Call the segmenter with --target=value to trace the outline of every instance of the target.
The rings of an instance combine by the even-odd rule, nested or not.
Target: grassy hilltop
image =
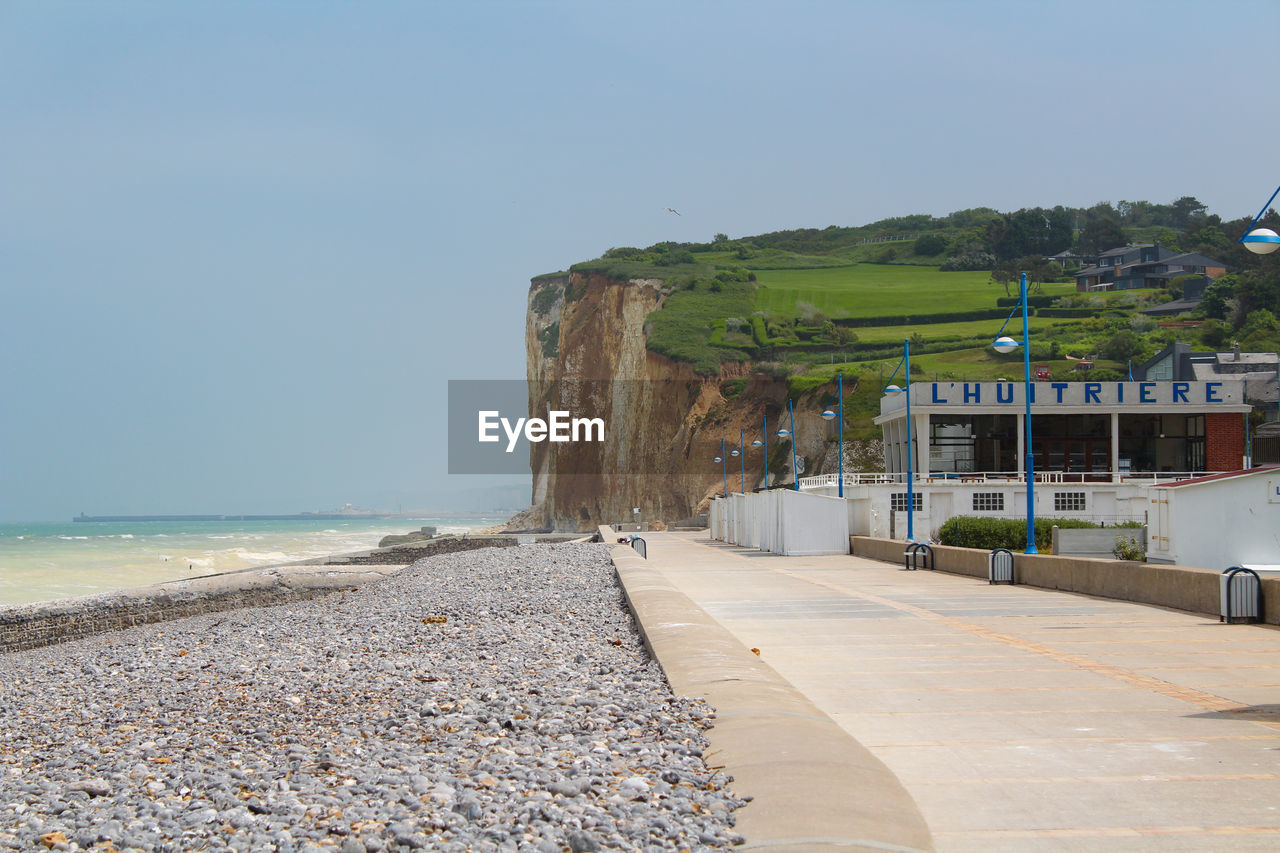
[[[648,348],[712,376],[724,362],[751,360],[760,370],[787,377],[797,393],[819,386],[837,373],[885,375],[898,363],[904,339],[911,339],[913,375],[970,380],[1022,377],[1022,354],[998,355],[989,346],[1017,302],[1017,272],[1031,273],[1033,363],[1048,366],[1055,379],[1086,378],[1075,366],[1080,358],[1095,362],[1089,378],[1123,379],[1129,361],[1139,362],[1175,339],[1189,340],[1199,349],[1218,349],[1237,339],[1255,350],[1280,346],[1274,314],[1280,280],[1276,262],[1251,255],[1234,242],[1249,218],[1225,224],[1193,198],[1184,197],[1167,206],[1140,202],[1103,203],[1087,209],[1035,209],[1006,214],[982,207],[939,218],[923,215],[895,218],[855,228],[800,229],[731,240],[722,233],[706,244],[660,243],[647,248],[615,247],[598,259],[573,265],[573,271],[663,280],[669,292],[662,308],[647,318]],[[1193,324],[1161,327],[1139,311],[1176,298],[1178,289],[1076,294],[1072,275],[1044,258],[1068,248],[1090,253],[1130,242],[1158,242],[1175,250],[1199,252],[1226,262],[1234,274]],[[1010,320],[1007,332],[1020,337],[1021,317]],[[1269,224],[1275,228],[1280,220],[1271,212]]]

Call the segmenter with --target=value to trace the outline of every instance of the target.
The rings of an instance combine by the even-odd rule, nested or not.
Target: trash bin
[[[1257,622],[1261,621],[1263,610],[1261,582],[1257,572],[1248,567],[1234,566],[1223,571],[1220,576],[1220,621],[1228,624]]]

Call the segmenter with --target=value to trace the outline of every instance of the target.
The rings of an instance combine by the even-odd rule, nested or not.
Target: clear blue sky
[[[64,519],[76,513],[306,511],[351,502],[365,507],[447,507],[449,490],[488,487],[489,478],[445,478],[445,380],[524,377],[523,323],[528,279],[619,246],[871,221],[886,216],[984,206],[1000,208],[1196,196],[1224,217],[1253,216],[1280,180],[1274,70],[1280,3],[1259,2],[526,2],[11,2],[0,4],[0,352],[0,521]]]

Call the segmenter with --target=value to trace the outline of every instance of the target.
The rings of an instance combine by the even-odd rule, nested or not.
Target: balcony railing
[[[1126,483],[1151,485],[1201,477],[1215,472],[1036,472],[1035,483],[1054,484]],[[1026,478],[1018,472],[935,472],[927,474],[916,473],[915,484],[936,485],[952,484],[969,485],[1024,483]],[[900,484],[906,486],[908,475],[904,472],[891,473],[847,473],[843,475],[844,486]],[[800,490],[805,491],[838,487],[840,474],[824,474],[800,478]]]

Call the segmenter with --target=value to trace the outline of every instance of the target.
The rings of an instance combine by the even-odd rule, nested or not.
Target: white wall
[[[746,547],[751,547],[791,556],[803,556],[823,554],[847,554],[849,547],[849,512],[847,502],[837,498],[786,490],[773,490],[768,492],[732,495],[712,502],[709,519],[712,538]]]
[[[1241,564],[1280,564],[1280,472],[1272,470],[1186,485],[1151,489],[1151,548],[1149,559],[1180,565],[1218,570]],[[1167,509],[1159,505],[1162,500],[1167,500]]]

